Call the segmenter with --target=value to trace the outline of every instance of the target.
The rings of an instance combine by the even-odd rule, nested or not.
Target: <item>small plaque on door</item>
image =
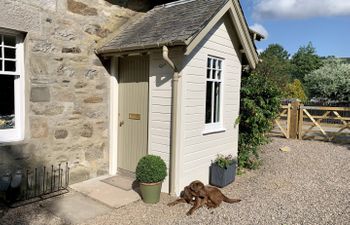
[[[133,113],[129,113],[129,119],[132,120],[140,120],[141,119],[141,115],[139,114]]]

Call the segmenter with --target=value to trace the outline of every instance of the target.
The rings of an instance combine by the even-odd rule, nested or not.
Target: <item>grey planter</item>
[[[236,162],[235,162],[226,169],[224,169],[220,167],[215,163],[212,163],[210,167],[210,184],[214,186],[221,187],[219,188],[224,187],[231,183],[235,180],[236,168]]]

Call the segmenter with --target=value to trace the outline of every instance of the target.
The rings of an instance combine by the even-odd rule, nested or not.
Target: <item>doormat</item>
[[[128,191],[132,189],[134,181],[136,181],[132,178],[118,175],[116,176],[111,177],[101,180],[101,181],[108,184],[122,189],[126,191]]]

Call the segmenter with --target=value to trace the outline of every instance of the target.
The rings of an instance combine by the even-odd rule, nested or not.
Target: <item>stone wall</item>
[[[110,36],[131,18],[136,16],[136,12],[114,5],[102,0],[2,0],[0,4],[0,28],[14,29],[26,33],[25,42],[25,78],[26,82],[25,121],[26,125],[25,140],[17,143],[0,143],[0,173],[9,168],[32,167],[43,165],[48,165],[68,161],[71,166],[71,179],[72,183],[108,173],[108,128],[109,74],[94,52],[97,43],[103,38]]]

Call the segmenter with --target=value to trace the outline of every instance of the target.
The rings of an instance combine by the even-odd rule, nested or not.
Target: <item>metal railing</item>
[[[1,190],[3,198],[2,198],[9,207],[16,207],[49,198],[69,192],[68,190],[69,178],[69,173],[70,169],[67,162],[65,165],[59,164],[56,168],[52,164],[50,168],[45,166],[36,168],[32,170],[26,168],[25,172],[18,170],[14,175],[10,174],[5,175],[7,179],[2,179],[2,190]]]

